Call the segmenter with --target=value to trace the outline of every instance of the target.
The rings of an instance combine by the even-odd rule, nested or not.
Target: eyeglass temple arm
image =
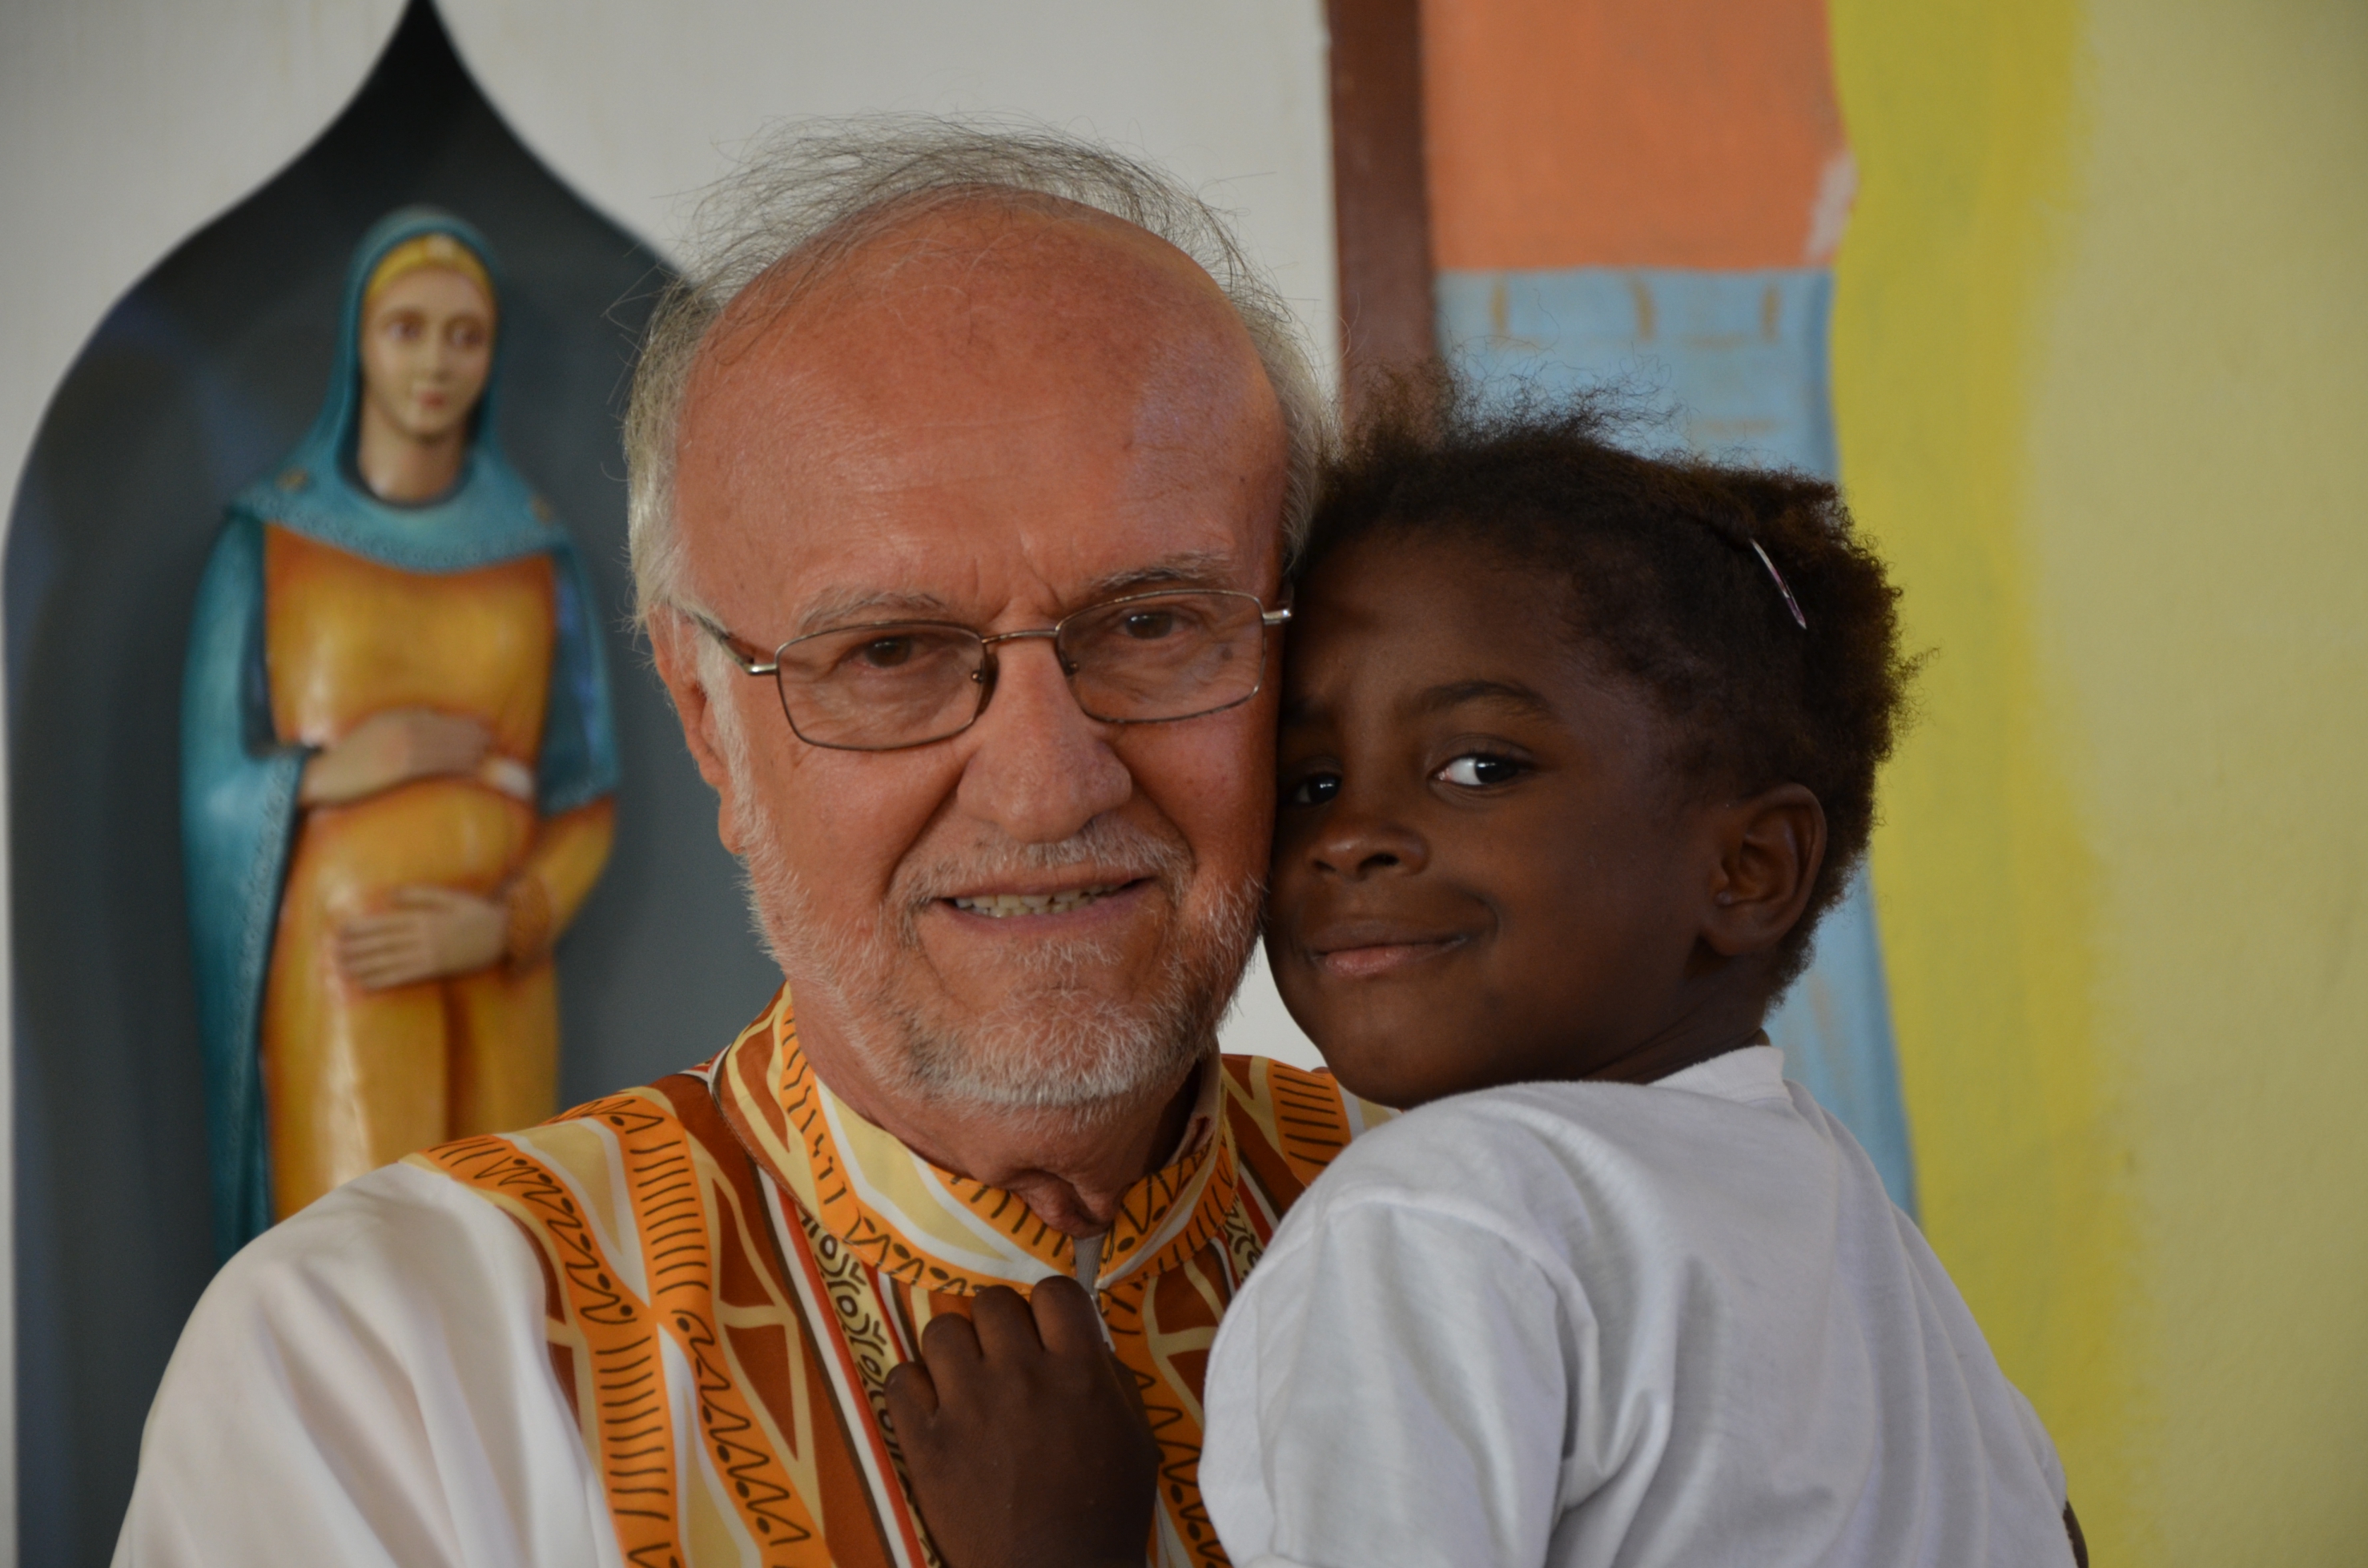
[[[695,611],[681,608],[681,613],[703,630],[718,642],[746,674],[752,676],[768,676],[778,673],[778,659],[768,656],[713,621]]]
[[[1270,627],[1283,624],[1292,619],[1292,612],[1290,607],[1286,606],[1281,608],[1262,611],[1261,620],[1264,625]]]

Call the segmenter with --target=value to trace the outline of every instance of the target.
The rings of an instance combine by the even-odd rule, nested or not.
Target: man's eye
[[[1337,796],[1340,783],[1339,776],[1332,773],[1320,773],[1305,777],[1290,788],[1285,798],[1287,804],[1301,807],[1319,806],[1327,803]]]
[[[1524,770],[1522,765],[1510,759],[1481,754],[1469,754],[1452,760],[1433,777],[1442,781],[1466,788],[1479,788],[1509,782]]]
[[[1151,609],[1135,611],[1127,615],[1121,623],[1121,632],[1129,639],[1140,641],[1155,641],[1169,637],[1180,629],[1180,617],[1172,610]]]

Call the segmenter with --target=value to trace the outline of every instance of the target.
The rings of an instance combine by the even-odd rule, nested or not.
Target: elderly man
[[[1214,1053],[1214,1030],[1250,952],[1269,834],[1280,581],[1324,420],[1286,315],[1207,208],[1143,166],[1074,142],[906,123],[793,135],[763,152],[712,204],[699,260],[654,323],[628,425],[635,570],[652,647],[788,985],[764,1014],[704,1067],[596,1102],[539,1129],[434,1149],[345,1187],[255,1243],[229,1265],[193,1315],[153,1412],[118,1562],[807,1564],[929,1561],[882,1402],[926,1324],[987,1289],[1070,1274],[1092,1289],[1114,1348],[1141,1385],[1163,1461],[1149,1556],[1160,1564],[1223,1562],[1196,1493],[1201,1366],[1220,1312],[1283,1210],[1368,1115],[1321,1076]]]

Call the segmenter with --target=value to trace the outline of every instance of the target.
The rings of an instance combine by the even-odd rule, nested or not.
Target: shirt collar
[[[749,1153],[827,1231],[873,1267],[910,1285],[965,1295],[996,1284],[1025,1286],[1076,1267],[1072,1240],[1042,1223],[1017,1194],[940,1169],[848,1108],[814,1073],[798,1044],[790,994],[785,985],[773,1005],[715,1063],[713,1077],[720,1104]],[[1101,1248],[1097,1287],[1105,1290],[1176,1267],[1220,1233],[1237,1189],[1235,1153],[1220,1108],[1221,1073],[1213,1057],[1202,1067],[1193,1111],[1171,1161],[1130,1187]]]
[[[1651,1087],[1687,1090],[1745,1104],[1791,1100],[1783,1078],[1784,1056],[1761,1030],[1745,1044],[1656,1081]]]

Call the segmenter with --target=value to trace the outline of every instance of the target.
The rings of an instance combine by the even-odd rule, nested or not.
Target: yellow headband
[[[456,271],[474,283],[483,294],[490,309],[495,309],[495,290],[484,264],[469,248],[446,233],[429,233],[402,243],[387,253],[372,272],[366,286],[363,305],[365,315],[379,295],[396,279],[411,272],[436,267]]]

